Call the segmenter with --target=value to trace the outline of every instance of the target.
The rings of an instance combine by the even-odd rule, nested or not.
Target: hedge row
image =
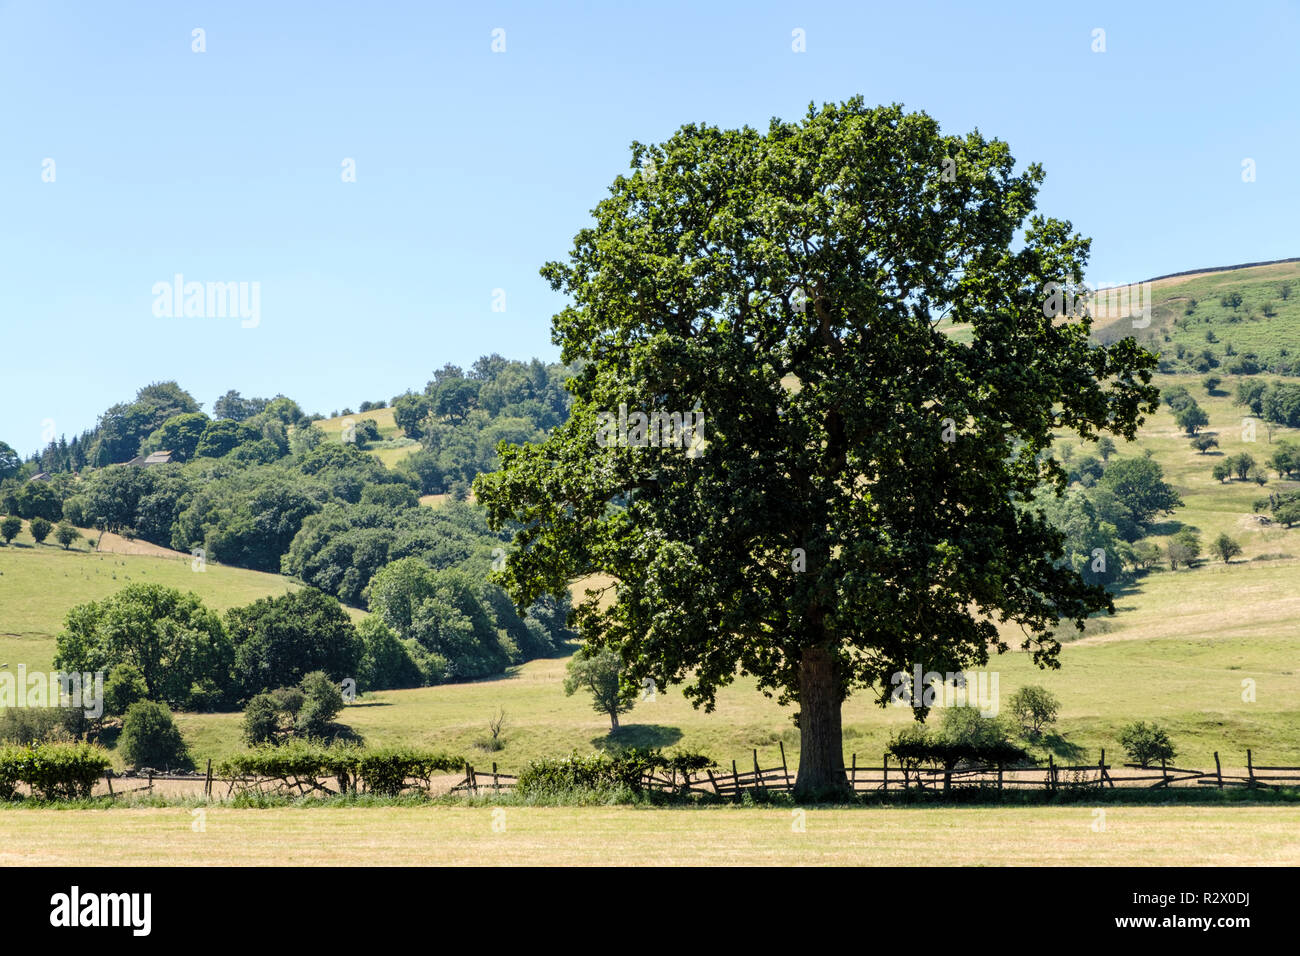
[[[96,782],[112,764],[104,749],[84,743],[50,743],[33,746],[0,746],[0,799],[11,800],[15,798],[18,784],[26,783],[35,795],[47,800],[84,798],[89,797]]]
[[[716,764],[709,757],[693,752],[681,752],[667,757],[655,749],[632,748],[615,754],[571,755],[564,758],[543,758],[530,762],[518,776],[517,792],[526,795],[552,795],[584,791],[608,792],[623,789],[639,794],[645,789],[646,778],[657,771],[688,775]]]
[[[327,781],[334,781],[339,792],[365,792],[395,796],[406,788],[422,785],[427,788],[431,776],[437,773],[454,772],[465,765],[462,758],[438,752],[402,747],[371,749],[348,745],[327,746],[309,741],[291,741],[283,745],[260,746],[223,762],[218,769],[219,776],[234,778],[269,778],[282,781],[286,786],[325,791]]]

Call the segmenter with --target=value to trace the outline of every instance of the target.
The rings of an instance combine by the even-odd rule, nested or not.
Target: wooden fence
[[[956,789],[1023,790],[1057,791],[1114,788],[1156,789],[1191,786],[1263,788],[1300,787],[1300,767],[1255,765],[1251,749],[1246,751],[1246,773],[1224,773],[1218,751],[1214,753],[1215,769],[1210,771],[1173,767],[1163,760],[1158,768],[1131,764],[1107,765],[1104,749],[1095,764],[1061,765],[1049,756],[1047,766],[1024,766],[990,765],[944,768],[905,766],[885,756],[880,766],[860,765],[855,752],[845,764],[845,771],[854,793],[885,794],[914,790],[943,792]],[[752,751],[752,769],[740,770],[735,760],[729,768],[714,768],[672,779],[656,774],[643,775],[642,784],[647,789],[679,794],[702,793],[734,800],[744,793],[792,793],[794,784],[782,743],[780,747],[780,764],[761,768],[757,750]],[[466,762],[464,777],[451,791],[475,794],[513,790],[518,777],[500,772],[494,762],[491,773],[480,773]]]

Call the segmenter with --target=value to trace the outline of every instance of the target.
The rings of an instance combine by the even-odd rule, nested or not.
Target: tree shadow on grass
[[[1176,519],[1170,519],[1154,522],[1148,527],[1147,536],[1167,536],[1176,534],[1188,526],[1181,521]]]
[[[1039,746],[1048,751],[1058,758],[1071,761],[1082,759],[1086,754],[1086,749],[1066,740],[1059,733],[1051,732],[1040,736],[1036,742]]]
[[[683,732],[678,728],[659,725],[623,724],[617,732],[593,738],[591,742],[596,749],[609,752],[630,748],[663,748],[677,743],[683,738]]]

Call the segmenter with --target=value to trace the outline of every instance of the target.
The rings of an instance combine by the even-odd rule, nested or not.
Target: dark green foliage
[[[148,688],[148,697],[180,709],[193,709],[199,696],[207,705],[220,700],[228,685],[234,653],[220,616],[205,607],[196,595],[152,584],[131,584],[106,600],[78,605],[68,612],[64,631],[57,636],[56,666],[67,671],[93,672],[100,670],[110,673],[125,663],[136,667]]]
[[[132,704],[148,698],[149,689],[139,668],[130,663],[122,663],[112,668],[104,687],[104,715],[110,717],[123,717]]]
[[[225,621],[234,647],[234,676],[242,694],[246,697],[273,688],[296,684],[312,671],[324,671],[334,682],[356,677],[363,648],[352,622],[337,600],[313,588],[308,588],[277,597],[261,599],[246,607],[230,609]]]
[[[15,513],[29,520],[39,518],[44,521],[52,522],[57,521],[62,517],[62,505],[60,496],[53,483],[45,481],[28,481],[22,485],[15,496],[16,506]]]
[[[1146,525],[1159,514],[1172,514],[1175,508],[1181,506],[1183,502],[1171,485],[1163,481],[1163,471],[1160,464],[1149,458],[1132,457],[1120,459],[1108,465],[1097,485],[1112,493],[1128,510],[1137,525]]]
[[[0,522],[0,536],[7,546],[22,531],[22,519],[15,515],[6,515]]]
[[[155,701],[143,700],[133,704],[127,709],[118,743],[118,749],[124,760],[133,767],[160,770],[177,770],[192,769],[193,765],[186,745],[166,705]]]
[[[576,620],[586,641],[620,650],[632,677],[685,683],[688,697],[704,706],[741,671],[800,712],[800,794],[845,788],[838,708],[854,688],[878,688],[918,658],[954,672],[1005,648],[988,613],[1017,621],[1038,664],[1056,663],[1058,626],[1113,606],[1107,594],[1060,564],[1060,533],[1026,507],[1042,484],[1064,485],[1059,465],[1040,458],[1058,431],[1131,437],[1158,397],[1150,381],[1158,360],[1129,337],[1104,347],[1089,342],[1090,320],[1064,321],[1048,309],[1049,286],[1085,273],[1089,242],[1064,221],[1033,213],[1042,169],[1030,163],[1017,174],[1008,145],[979,135],[944,136],[930,116],[855,100],[811,108],[799,122],[773,121],[765,131],[686,125],[661,145],[634,144],[627,175],[618,175],[564,262],[548,263],[542,274],[573,303],[552,320],[564,362],[577,364],[570,417],[539,445],[498,448],[502,469],[477,479],[474,489],[496,526],[521,525],[503,575],[521,605],[586,573],[605,572],[621,582],[614,606],[582,605]],[[707,448],[694,456],[677,447],[600,446],[598,427],[621,407],[667,412],[702,411]],[[969,333],[969,345],[934,328],[941,314]],[[653,156],[658,173],[641,176],[641,161]]]

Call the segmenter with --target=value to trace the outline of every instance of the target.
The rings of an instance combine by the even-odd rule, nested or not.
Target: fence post
[[[1251,749],[1247,749],[1248,765],[1248,786],[1252,788],[1255,786],[1253,772],[1253,758]]]
[[[1162,770],[1162,784],[1167,787],[1169,780],[1166,763],[1166,759],[1162,756],[1161,760]]]
[[[152,795],[153,787],[153,780],[154,774],[152,768],[148,774],[148,792]]]
[[[1106,774],[1105,765],[1105,749],[1101,747],[1101,753],[1099,763],[1099,773],[1098,784],[1099,790],[1104,788]]]
[[[721,792],[716,780],[710,769],[706,768],[704,769],[709,779],[711,785],[713,786],[716,796],[721,796]]]
[[[998,770],[997,783],[997,788],[1000,793],[1003,788],[1003,764],[1000,760],[997,765]]]
[[[883,759],[883,784],[882,789],[886,794],[888,791],[888,754],[886,753]]]
[[[1049,753],[1049,769],[1048,788],[1049,792],[1055,790],[1056,776],[1056,771],[1054,763],[1053,756]]]
[[[497,763],[494,761],[492,765],[493,787],[494,793],[499,792]]]
[[[739,798],[740,790],[736,761],[733,759],[732,763],[733,767],[733,785],[735,789],[735,795]]]
[[[856,753],[854,752],[851,756],[851,763],[850,786],[852,792],[856,793]]]
[[[1218,783],[1218,788],[1222,790],[1223,786],[1219,753],[1214,751],[1214,757],[1216,765],[1216,776]]]
[[[756,784],[766,791],[766,782],[760,769],[757,757],[757,752],[756,748],[752,750]]]
[[[110,797],[115,799],[115,796],[112,785],[112,772],[110,768],[105,771],[105,777],[108,787]]]
[[[787,765],[783,742],[779,741],[780,752],[784,777],[785,778],[787,791],[791,790],[792,788]]]
[[[205,796],[210,797],[212,786],[212,762],[211,758],[208,758],[207,765],[207,771],[205,785]]]

